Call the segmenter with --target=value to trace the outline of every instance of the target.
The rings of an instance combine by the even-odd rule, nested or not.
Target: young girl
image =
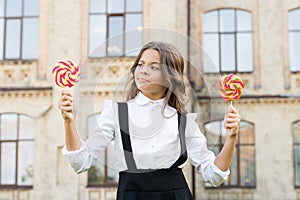
[[[172,45],[160,42],[150,42],[143,47],[131,69],[133,78],[128,83],[130,87],[127,103],[117,103],[110,101],[105,101],[104,109],[98,121],[99,128],[92,132],[86,142],[82,141],[78,134],[74,120],[73,101],[72,95],[64,90],[58,104],[64,120],[66,145],[63,149],[63,153],[70,164],[78,174],[90,168],[92,161],[99,158],[99,152],[103,151],[114,140],[117,154],[119,162],[115,167],[120,170],[117,195],[117,200],[193,200],[192,196],[181,169],[188,157],[207,182],[215,186],[222,184],[229,174],[229,169],[237,140],[237,134],[239,130],[239,123],[241,118],[234,106],[229,106],[224,123],[227,131],[225,143],[221,152],[216,156],[207,149],[205,137],[200,131],[196,122],[196,114],[186,114],[184,106],[185,88],[183,80],[184,62],[183,58],[176,48]]]

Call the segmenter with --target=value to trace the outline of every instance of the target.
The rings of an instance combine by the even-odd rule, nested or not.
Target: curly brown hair
[[[140,51],[132,67],[131,68],[132,74],[129,78],[127,85],[129,89],[127,96],[127,100],[135,98],[139,91],[136,84],[134,80],[134,72],[144,51],[148,49],[153,49],[159,52],[160,58],[160,62],[161,66],[167,66],[162,68],[162,73],[165,79],[166,85],[165,99],[163,109],[168,105],[175,108],[178,112],[182,113],[186,113],[185,106],[186,101],[185,100],[186,94],[185,90],[185,86],[183,78],[184,66],[184,60],[180,52],[172,45],[168,43],[153,41],[144,45]]]

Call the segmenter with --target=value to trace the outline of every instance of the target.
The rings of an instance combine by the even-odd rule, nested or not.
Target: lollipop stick
[[[230,105],[233,106],[233,101],[230,101]]]

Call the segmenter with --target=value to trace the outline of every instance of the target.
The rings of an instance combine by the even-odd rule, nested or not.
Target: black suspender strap
[[[136,165],[133,156],[131,143],[129,131],[128,118],[128,108],[127,103],[122,102],[118,102],[118,112],[120,129],[121,133],[121,137],[123,146],[124,154],[128,170],[130,171],[138,169],[136,167]]]
[[[178,126],[180,141],[181,147],[181,151],[180,156],[176,162],[170,167],[172,168],[176,168],[181,165],[184,164],[187,159],[187,155],[186,144],[185,137],[186,119],[186,115],[181,115],[178,111]]]

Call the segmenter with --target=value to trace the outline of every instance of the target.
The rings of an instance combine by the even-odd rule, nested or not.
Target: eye
[[[157,70],[161,69],[160,68],[156,66],[151,66],[151,69],[156,71]]]

